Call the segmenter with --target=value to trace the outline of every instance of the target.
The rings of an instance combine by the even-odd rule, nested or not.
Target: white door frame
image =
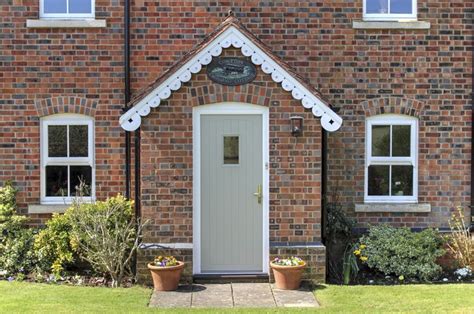
[[[261,106],[235,102],[220,103],[198,106],[193,108],[193,274],[201,274],[201,207],[201,188],[200,184],[201,180],[201,124],[201,115],[205,114],[208,115],[243,115],[248,114],[262,116],[262,138],[263,158],[262,162],[263,176],[263,187],[263,245],[262,260],[263,274],[269,274],[269,172],[268,168],[269,162],[269,108]]]

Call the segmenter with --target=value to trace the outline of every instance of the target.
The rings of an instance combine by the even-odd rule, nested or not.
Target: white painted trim
[[[412,0],[412,14],[402,14],[380,13],[377,14],[373,13],[367,13],[367,6],[366,4],[367,0],[363,0],[363,20],[366,21],[416,21],[417,17],[417,0]],[[390,1],[392,0],[388,0],[388,10],[390,10]]]
[[[382,114],[376,116],[370,117],[366,119],[366,138],[365,142],[366,146],[364,187],[364,203],[417,203],[418,199],[418,119],[414,117],[404,115],[388,114]],[[368,169],[369,165],[413,165],[413,196],[368,196]],[[411,126],[410,139],[410,157],[372,157],[372,125],[407,125]],[[389,181],[389,191],[390,193],[391,179],[391,175]]]
[[[263,191],[263,240],[262,265],[264,274],[269,274],[269,268],[270,245],[269,240],[269,171],[268,167],[269,163],[269,109],[266,107],[242,103],[230,102],[199,106],[193,108],[193,249],[193,274],[202,274],[201,267],[201,228],[201,219],[201,183],[201,134],[200,129],[201,115],[205,114],[210,115],[249,114],[262,116],[262,136],[263,158],[262,162],[263,176],[263,181],[262,185]]]
[[[28,19],[26,22],[26,27],[29,28],[103,28],[107,26],[106,20],[86,19]]]
[[[321,117],[321,125],[325,130],[330,132],[338,130],[342,124],[342,118],[338,115],[316,94],[309,90],[256,45],[250,39],[234,26],[231,26],[212,41],[207,43],[206,47],[178,69],[167,79],[151,91],[136,104],[120,117],[119,122],[123,129],[127,131],[133,131],[139,128],[141,124],[141,117],[147,116],[150,113],[151,109],[159,106],[161,101],[170,97],[173,92],[179,90],[183,83],[187,82],[191,79],[192,75],[200,72],[203,65],[209,64],[213,58],[222,54],[222,50],[230,47],[239,48],[242,54],[247,57],[256,65],[260,65],[263,72],[269,75],[273,81],[281,85],[283,89],[291,93],[292,97],[296,100],[301,101],[302,106],[307,109],[311,109],[314,116]]]
[[[80,198],[85,202],[91,202],[95,200],[96,191],[95,168],[95,140],[94,119],[89,116],[77,114],[57,114],[53,115],[47,116],[41,118],[40,129],[40,153],[41,157],[40,172],[40,190],[41,205],[60,205],[71,204],[74,198],[75,197],[46,197],[46,176],[45,167],[50,164],[55,165],[88,165],[92,167],[91,175],[92,179],[91,196]],[[88,157],[48,157],[48,138],[47,127],[50,125],[88,125]],[[69,185],[68,187],[68,195],[69,193]]]
[[[55,19],[75,19],[94,18],[95,16],[95,0],[87,0],[91,2],[91,12],[89,13],[46,13],[44,11],[44,0],[40,0],[40,15],[39,13],[40,18]],[[67,8],[68,12],[69,12],[69,4],[70,0],[66,0],[67,2]],[[84,1],[86,0],[81,0]]]

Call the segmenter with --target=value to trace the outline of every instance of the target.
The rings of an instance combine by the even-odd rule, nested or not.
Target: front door
[[[201,161],[201,273],[251,273],[263,271],[263,201],[261,196],[263,179],[262,115],[242,114],[218,114],[210,115],[202,114],[200,124],[201,143],[200,147]]]

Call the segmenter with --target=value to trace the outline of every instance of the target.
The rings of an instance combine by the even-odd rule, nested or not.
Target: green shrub
[[[354,250],[354,254],[364,263],[366,263],[369,267],[388,275],[404,276],[405,279],[411,278],[428,281],[437,277],[441,271],[441,267],[436,264],[436,259],[444,254],[442,247],[442,239],[438,232],[432,229],[426,229],[421,232],[413,232],[406,228],[396,228],[385,225],[373,226],[369,229],[369,234],[361,237],[358,247]]]
[[[71,224],[72,228],[71,232],[73,245],[78,251],[80,256],[92,266],[96,272],[108,275],[112,280],[112,285],[117,286],[121,284],[125,275],[130,274],[131,263],[133,255],[140,243],[140,236],[142,228],[142,223],[136,224],[133,215],[132,202],[119,195],[113,198],[110,198],[105,201],[90,204],[82,203],[76,203],[68,210],[66,214]]]
[[[10,182],[7,182],[4,187],[0,187],[0,270],[6,271],[8,275],[15,275],[19,273],[27,273],[33,268],[36,262],[33,249],[34,235],[34,230],[30,229],[25,225],[27,218],[16,214],[16,191]]]
[[[46,224],[46,228],[40,231],[35,240],[34,246],[36,254],[38,258],[38,266],[42,271],[51,272],[57,276],[60,276],[62,272],[68,264],[72,264],[75,259],[75,253],[71,243],[71,233],[72,227],[67,214],[65,215],[55,213],[51,219]]]

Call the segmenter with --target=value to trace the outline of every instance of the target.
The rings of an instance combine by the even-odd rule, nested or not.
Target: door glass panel
[[[224,136],[224,164],[239,164],[239,137],[237,136]]]
[[[46,196],[61,197],[68,197],[67,184],[67,166],[46,166]]]
[[[413,166],[392,166],[392,196],[409,196],[413,195]]]
[[[389,172],[390,166],[386,165],[379,165],[375,166],[368,166],[368,195],[389,195]]]
[[[90,166],[70,166],[70,196],[91,196],[91,188],[92,180],[91,182],[92,174],[92,170]]]
[[[88,125],[69,125],[69,147],[70,157],[88,157]]]
[[[412,12],[412,0],[391,0],[390,3],[390,13],[393,14],[411,14]]]
[[[390,156],[390,126],[380,125],[372,125],[372,156]]]
[[[392,144],[392,156],[403,157],[410,157],[410,139],[411,127],[408,125],[393,125],[392,128],[393,143]]]
[[[48,157],[67,157],[67,126],[63,125],[58,126],[54,125],[50,125],[48,128]]]
[[[67,13],[67,0],[44,0],[44,13],[50,13],[48,14],[55,13]]]
[[[368,13],[375,14],[379,14],[388,13],[388,0],[366,0],[366,12]]]
[[[69,0],[69,13],[91,13],[91,0]]]

